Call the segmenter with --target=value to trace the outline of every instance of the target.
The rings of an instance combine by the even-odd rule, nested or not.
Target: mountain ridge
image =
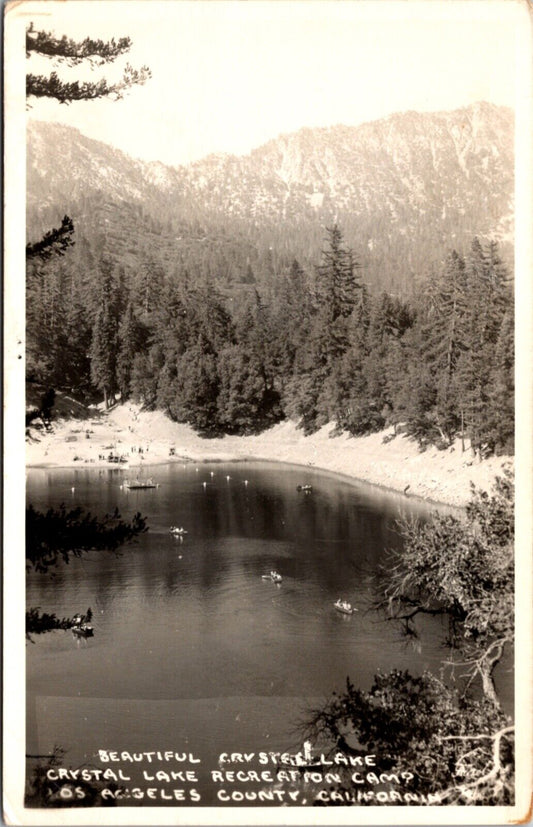
[[[72,127],[37,121],[28,122],[27,209],[29,231],[38,233],[49,224],[55,211],[81,216],[81,206],[91,196],[95,202],[141,209],[140,234],[145,217],[162,227],[161,233],[179,259],[186,242],[188,255],[199,238],[210,239],[216,247],[221,234],[241,240],[246,249],[229,274],[236,278],[246,265],[263,270],[261,262],[273,249],[278,267],[296,255],[308,263],[319,255],[325,227],[336,221],[342,226],[347,243],[357,251],[372,283],[405,290],[431,261],[441,260],[451,247],[466,248],[474,236],[491,237],[511,248],[514,229],[513,201],[514,195],[513,111],[483,101],[465,108],[437,113],[403,112],[356,126],[305,127],[269,140],[246,155],[213,153],[193,163],[172,167],[161,162],[138,160],[111,146],[88,137]],[[224,254],[213,253],[211,266],[224,281]],[[112,220],[109,208],[99,230]]]

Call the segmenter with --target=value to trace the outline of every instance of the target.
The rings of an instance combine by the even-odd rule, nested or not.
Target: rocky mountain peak
[[[357,126],[335,125],[283,134],[244,156],[214,154],[187,166],[175,167],[135,160],[118,150],[59,124],[30,122],[28,126],[28,213],[30,225],[56,204],[59,214],[76,211],[76,202],[91,195],[102,200],[142,205],[142,212],[167,225],[200,222],[209,237],[211,227],[223,227],[255,246],[279,248],[305,259],[318,255],[323,228],[335,220],[342,224],[347,242],[360,252],[371,281],[405,283],[435,258],[442,258],[451,247],[465,247],[475,235],[512,243],[514,177],[513,112],[483,101],[455,111],[430,113],[403,112]]]

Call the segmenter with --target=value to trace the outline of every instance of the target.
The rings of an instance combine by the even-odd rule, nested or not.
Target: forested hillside
[[[134,160],[119,151],[58,124],[30,122],[28,130],[27,201],[28,241],[33,242],[67,213],[76,223],[79,260],[103,253],[122,268],[133,285],[145,263],[161,266],[177,280],[186,270],[195,281],[206,282],[235,299],[255,286],[262,292],[276,288],[294,258],[310,270],[320,257],[326,226],[341,225],[347,245],[357,251],[368,287],[410,297],[445,259],[452,247],[465,256],[475,236],[497,240],[505,263],[512,263],[513,211],[513,116],[510,110],[488,104],[476,104],[465,109],[441,113],[403,113],[357,127],[307,129],[277,138],[246,156],[215,155],[185,167],[173,168]]]
[[[456,112],[425,115],[407,113],[359,127],[304,130],[275,140],[245,157],[214,156],[179,170],[141,162],[58,124],[32,124],[28,133],[28,215],[27,344],[29,379],[83,397],[100,394],[108,403],[119,395],[161,408],[205,434],[253,432],[285,417],[295,418],[308,433],[329,421],[356,435],[401,422],[420,442],[449,446],[459,434],[481,454],[513,449],[513,333],[512,274],[508,265],[513,222],[512,117],[510,111],[483,103]],[[53,256],[40,248],[38,239],[58,227],[63,246]]]
[[[347,247],[337,225],[327,231],[320,259],[312,270],[305,270],[296,260],[280,275],[278,289],[262,295],[255,289],[234,310],[210,284],[199,282],[184,272],[179,281],[154,262],[146,264],[133,288],[122,267],[107,259],[86,258],[82,265],[71,247],[62,257],[30,260],[27,279],[28,378],[49,386],[83,394],[98,392],[109,402],[118,394],[164,409],[176,421],[189,422],[202,433],[251,433],[285,417],[296,418],[308,433],[329,421],[354,434],[364,434],[401,421],[422,445],[432,442],[447,448],[457,436],[468,437],[478,454],[513,450],[513,307],[510,277],[499,256],[497,243],[474,240],[466,258],[453,251],[418,296],[408,302],[386,292],[370,292],[355,253]]]

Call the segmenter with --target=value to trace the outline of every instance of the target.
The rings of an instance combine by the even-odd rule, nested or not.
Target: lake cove
[[[409,514],[425,519],[429,513],[427,506],[303,467],[250,462],[157,466],[147,471],[159,485],[158,489],[125,491],[123,470],[31,469],[27,482],[27,500],[40,510],[64,504],[102,515],[117,508],[126,520],[139,510],[148,519],[149,531],[119,553],[91,552],[47,574],[28,573],[27,604],[66,618],[91,606],[94,637],[79,640],[68,629],[37,636],[27,648],[27,752],[31,755],[49,755],[57,744],[66,751],[63,768],[97,767],[130,777],[121,793],[109,792],[119,803],[142,806],[190,804],[197,794],[205,806],[233,803],[244,793],[260,792],[262,770],[290,772],[303,744],[298,726],[308,709],[345,685],[347,675],[359,687],[368,688],[379,669],[439,670],[443,655],[441,619],[426,618],[416,648],[402,643],[395,628],[368,611],[386,549],[402,546],[395,521]],[[322,772],[384,772],[378,757],[357,755],[343,766],[342,758],[322,756],[318,745],[313,745],[313,761],[323,763]],[[258,774],[246,782],[222,781],[211,773],[243,769]],[[283,803],[303,805],[302,795],[293,802],[293,779],[275,779],[286,791]],[[341,597],[359,610],[351,616],[339,613],[333,605]],[[281,584],[263,578],[273,569],[283,575]],[[178,538],[168,531],[171,525],[183,526],[187,534]],[[280,806],[273,797],[260,803]],[[311,485],[308,495],[296,487]]]

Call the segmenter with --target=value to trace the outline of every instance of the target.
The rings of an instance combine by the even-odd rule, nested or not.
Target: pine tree
[[[187,422],[199,431],[205,433],[213,433],[219,430],[217,402],[219,386],[219,379],[216,357],[208,341],[204,336],[200,335],[196,344],[186,350],[177,364],[176,397],[169,409],[171,414],[177,421]]]
[[[222,349],[218,355],[218,370],[220,385],[217,399],[218,421],[225,431],[231,433],[251,433],[265,425],[268,396],[262,364],[258,360],[255,354],[246,350],[240,345],[231,345]]]
[[[188,328],[188,345],[196,344],[200,337],[207,342],[212,352],[216,353],[223,347],[234,340],[234,330],[231,316],[225,308],[222,300],[216,290],[208,286],[190,291],[186,297],[185,310]]]
[[[380,412],[380,406],[373,399],[369,389],[368,380],[364,368],[367,358],[357,345],[353,345],[336,363],[332,372],[324,384],[322,395],[324,402],[329,397],[330,403],[328,420],[334,420],[340,430],[345,430],[354,435],[360,435],[378,430],[383,427],[384,422]]]
[[[362,297],[361,285],[356,271],[358,266],[354,259],[353,252],[344,246],[342,233],[336,224],[333,228],[327,230],[327,244],[322,253],[322,262],[317,268],[317,297],[318,307],[313,317],[310,329],[310,337],[313,341],[313,350],[317,357],[314,361],[314,384],[319,390],[316,398],[317,426],[331,420],[335,411],[342,403],[342,395],[338,386],[337,377],[339,362],[350,347],[351,316]]]
[[[104,262],[102,266],[103,274],[103,282],[101,288],[101,297],[93,328],[90,353],[91,363],[91,379],[94,385],[102,391],[104,395],[105,407],[108,408],[117,390],[116,368],[117,354],[118,321],[115,313],[114,298],[112,288],[112,270],[109,262]]]
[[[436,442],[440,435],[436,422],[437,416],[436,411],[437,389],[434,372],[426,359],[428,333],[426,319],[422,316],[405,335],[402,340],[402,345],[405,355],[405,370],[393,394],[393,402],[396,420],[405,422],[408,433],[418,441],[421,446]]]
[[[326,320],[330,324],[335,322],[339,317],[345,318],[349,316],[357,303],[358,292],[361,287],[357,273],[359,265],[354,256],[353,251],[344,246],[343,237],[340,228],[336,224],[331,228],[327,228],[326,245],[322,252],[322,262],[317,268],[319,298],[327,309]]]
[[[154,346],[147,351],[140,351],[136,353],[133,359],[130,380],[130,389],[131,397],[142,404],[144,408],[150,410],[154,408],[156,404],[158,383],[159,377],[164,364],[164,358],[160,346]]]
[[[129,37],[120,38],[117,42],[113,39],[107,42],[85,38],[82,42],[77,42],[64,36],[59,39],[49,32],[35,30],[31,23],[26,32],[26,56],[29,57],[33,54],[59,61],[71,67],[84,63],[94,67],[111,63],[128,52],[131,47],[131,41]],[[90,100],[105,97],[120,99],[132,85],[144,84],[151,76],[149,68],[145,66],[137,70],[126,64],[122,79],[115,83],[110,83],[104,78],[96,82],[75,80],[67,81],[61,80],[56,72],[45,75],[28,73],[26,77],[26,96],[35,98],[46,97],[55,99],[65,104],[81,100]]]
[[[164,289],[165,277],[164,269],[161,263],[151,253],[145,253],[138,271],[135,275],[133,281],[133,287],[139,309],[142,313],[148,316],[160,305],[160,298]]]
[[[65,215],[62,220],[60,227],[52,229],[45,234],[42,239],[34,243],[28,243],[26,247],[26,258],[28,262],[35,258],[45,262],[54,256],[60,256],[64,255],[68,248],[73,246],[74,225],[72,220],[69,216]]]
[[[483,451],[494,450],[487,445],[485,433],[488,420],[491,392],[491,375],[494,367],[496,347],[504,316],[512,298],[508,285],[508,275],[498,255],[497,244],[491,243],[485,250],[478,239],[474,239],[467,265],[467,278],[468,300],[466,315],[468,335],[467,348],[459,360],[455,381],[457,386],[456,395],[460,405],[462,429],[469,438],[473,450],[480,455]]]
[[[118,331],[118,349],[116,365],[116,375],[117,385],[120,392],[122,401],[126,400],[129,396],[131,391],[130,385],[133,362],[135,356],[141,346],[142,340],[142,332],[141,327],[136,318],[131,301],[128,304],[123,316]]]
[[[484,436],[490,449],[498,453],[514,454],[514,418],[515,414],[514,397],[515,386],[514,381],[515,352],[514,329],[514,307],[512,301],[502,323],[495,351],[495,357],[489,385],[489,399]]]
[[[428,305],[423,332],[426,342],[424,348],[424,360],[432,375],[436,392],[436,400],[434,426],[438,429],[445,444],[451,443],[460,423],[455,392],[457,386],[453,381],[460,355],[468,348],[467,309],[468,311],[466,267],[464,259],[454,250],[449,256],[443,271],[429,291]]]
[[[406,304],[385,292],[374,301],[367,336],[367,353],[362,366],[367,385],[368,402],[371,409],[380,413],[379,419],[374,413],[372,419],[384,423],[390,415],[394,407],[395,384],[403,379],[395,369],[395,359],[404,364],[403,352],[399,342],[413,322],[413,316]]]
[[[309,337],[310,317],[312,310],[312,300],[306,274],[298,261],[294,259],[280,286],[279,292],[272,299],[272,308],[271,321],[272,339],[270,343],[273,362],[276,366],[279,384],[281,388],[294,369],[297,353],[305,347]]]

